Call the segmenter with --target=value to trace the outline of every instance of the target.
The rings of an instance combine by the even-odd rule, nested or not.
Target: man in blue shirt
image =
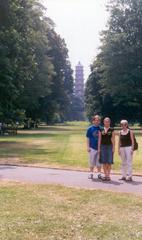
[[[98,149],[100,139],[101,135],[100,130],[100,123],[101,119],[99,115],[95,115],[92,120],[92,126],[88,128],[86,135],[87,139],[87,150],[89,154],[89,160],[90,170],[89,179],[93,179],[94,166],[95,167],[96,165],[98,176],[98,178],[101,179],[101,165],[99,161],[100,149]]]

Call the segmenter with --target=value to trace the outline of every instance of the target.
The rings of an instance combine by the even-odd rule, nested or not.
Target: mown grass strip
[[[56,126],[42,127],[37,130],[20,131],[17,136],[6,136],[0,138],[0,163],[21,164],[29,164],[39,166],[46,166],[66,168],[75,169],[79,169],[88,170],[88,155],[86,149],[86,139],[85,135],[87,126],[87,123],[76,123],[76,121],[73,125],[69,124],[64,126],[62,125]],[[142,133],[140,132],[136,132],[137,140],[139,144],[139,149],[134,154],[134,171],[137,172],[142,173],[142,163],[141,159],[142,153]],[[118,136],[116,136],[116,152],[115,152],[113,169],[116,171],[120,171],[120,165],[121,161],[118,155],[117,150],[117,144]]]
[[[3,240],[18,240],[16,239],[25,240],[52,240],[50,239],[58,240],[62,239],[69,240],[77,240],[81,239],[86,240],[96,240],[100,239],[105,240],[115,239],[138,240],[142,240],[142,217],[141,215],[142,201],[141,197],[132,196],[128,194],[121,194],[108,192],[98,191],[78,190],[70,188],[48,185],[50,186],[38,185],[26,185],[7,183],[1,183],[0,190],[0,239]]]

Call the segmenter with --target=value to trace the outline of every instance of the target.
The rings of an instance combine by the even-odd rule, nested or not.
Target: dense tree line
[[[112,117],[116,122],[123,118],[126,118],[132,122],[142,122],[142,0],[115,0],[109,2],[108,9],[110,12],[110,16],[106,30],[101,33],[101,44],[100,51],[91,67],[91,72],[86,85],[86,109],[88,118],[91,118],[92,114],[97,113],[103,115]]]
[[[54,24],[51,19],[46,16],[44,7],[37,0],[0,0],[0,121],[18,121],[22,117],[32,118],[34,121],[40,118],[48,123],[66,120],[70,110],[71,98],[73,91],[73,82],[72,71],[68,56],[68,50],[64,40],[55,31]]]

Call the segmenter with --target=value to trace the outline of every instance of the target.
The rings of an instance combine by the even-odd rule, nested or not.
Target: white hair
[[[121,120],[122,121],[119,123],[124,124],[128,125],[128,121],[126,120]]]

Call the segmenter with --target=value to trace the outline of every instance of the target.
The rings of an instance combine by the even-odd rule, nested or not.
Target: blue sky
[[[98,47],[100,46],[100,38],[99,33],[105,28],[108,18],[108,14],[106,10],[106,6],[107,0],[40,0],[46,6],[47,10],[47,15],[55,22],[56,26],[56,31],[65,39],[67,46],[69,50],[69,56],[73,70],[79,60],[84,65],[85,79],[86,80],[88,76],[90,68],[89,67],[93,59],[96,55],[98,51]]]

